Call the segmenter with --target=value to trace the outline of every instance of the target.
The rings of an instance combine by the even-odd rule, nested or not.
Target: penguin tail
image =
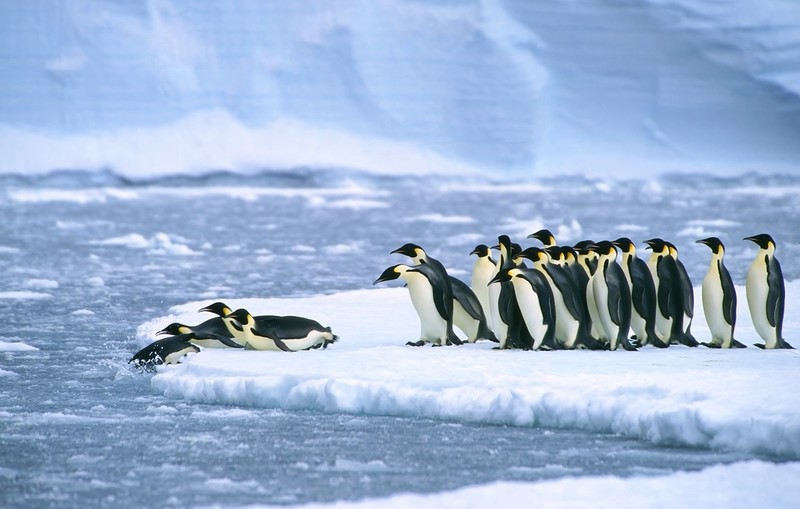
[[[788,343],[785,339],[781,339],[781,349],[794,349],[794,347]]]
[[[734,348],[746,348],[746,345],[742,343],[737,340],[732,338],[731,341],[731,347]]]

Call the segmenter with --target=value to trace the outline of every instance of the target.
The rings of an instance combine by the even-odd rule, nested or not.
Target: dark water
[[[137,348],[133,340],[137,324],[167,313],[170,306],[207,297],[231,298],[306,295],[368,287],[382,269],[399,261],[388,252],[408,241],[417,242],[467,279],[473,260],[467,255],[477,242],[492,243],[501,232],[519,239],[537,222],[574,237],[567,241],[631,236],[636,242],[658,235],[676,242],[693,278],[699,282],[707,263],[707,248],[693,244],[698,237],[718,233],[728,245],[728,268],[740,282],[755,250],[740,238],[767,230],[775,236],[787,280],[800,276],[797,192],[800,182],[786,177],[688,178],[608,185],[580,178],[543,183],[548,189],[497,187],[481,182],[466,190],[457,182],[435,179],[370,178],[326,172],[255,175],[244,188],[240,177],[223,174],[197,179],[178,178],[132,183],[110,174],[62,174],[41,178],[0,177],[0,311],[6,319],[0,341],[27,343],[39,351],[0,353],[0,507],[182,507],[207,504],[294,503],[380,496],[403,491],[431,492],[498,480],[537,480],[571,475],[659,473],[739,460],[753,456],[697,450],[658,448],[629,439],[570,431],[476,425],[387,417],[338,415],[188,404],[153,394],[148,375],[130,371],[125,363]],[[356,186],[364,192],[330,192],[344,186]],[[768,187],[773,193],[751,192],[755,186]],[[432,213],[451,221],[425,219]]]

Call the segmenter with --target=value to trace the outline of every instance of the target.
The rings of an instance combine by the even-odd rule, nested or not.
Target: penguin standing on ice
[[[138,366],[150,369],[157,365],[178,363],[182,358],[188,354],[199,352],[200,348],[192,344],[188,334],[182,334],[155,341],[137,352],[128,362]]]
[[[598,320],[602,326],[604,333],[604,338],[608,340],[610,349],[615,350],[620,343],[625,350],[633,351],[637,349],[628,339],[631,317],[631,295],[627,280],[621,268],[616,260],[617,254],[615,246],[610,241],[600,241],[592,248],[599,254],[598,266],[589,283],[589,288],[593,295],[597,309]]]
[[[664,346],[655,333],[656,294],[653,279],[646,263],[636,255],[636,247],[628,237],[621,237],[612,243],[620,249],[622,254],[621,267],[628,283],[630,291],[632,304],[631,313],[631,327],[639,344],[643,346],[652,343]]]
[[[428,342],[436,346],[449,345],[454,335],[452,329],[452,297],[447,296],[440,277],[429,264],[420,264],[412,267],[404,264],[399,264],[386,268],[373,284],[402,278],[407,284],[412,303],[419,318],[421,327],[420,339],[416,342],[408,341],[407,346],[421,346]]]
[[[597,349],[601,346],[590,335],[587,328],[588,322],[585,316],[585,308],[582,304],[574,282],[565,268],[550,263],[547,253],[542,249],[535,247],[530,247],[518,254],[518,258],[525,258],[533,262],[533,268],[543,275],[549,286],[554,298],[555,332],[556,338],[566,349],[581,348]]]
[[[782,338],[782,330],[785,302],[785,287],[781,267],[775,256],[776,244],[769,234],[760,234],[743,239],[756,243],[760,248],[747,273],[746,280],[746,296],[752,320],[756,330],[765,343],[754,345],[760,348],[767,349],[789,349],[794,348]]]
[[[666,348],[672,341],[684,342],[684,331],[683,322],[684,316],[683,289],[678,268],[674,258],[670,254],[669,247],[665,241],[659,238],[655,238],[644,241],[652,252],[647,264],[653,278],[656,294],[656,334]],[[663,346],[655,343],[654,346]]]
[[[429,278],[437,279],[439,283],[435,288],[441,288],[445,299],[444,308],[446,315],[448,331],[446,344],[452,343],[460,346],[462,342],[453,332],[453,310],[454,306],[453,301],[456,297],[453,291],[452,281],[445,268],[441,262],[434,258],[429,256],[422,247],[412,243],[407,243],[397,249],[393,250],[390,254],[401,254],[409,257],[418,265],[428,265],[431,270],[426,272]],[[462,307],[466,307],[462,303]]]
[[[561,348],[555,340],[555,306],[552,293],[546,279],[538,270],[515,267],[503,269],[489,282],[492,284],[499,284],[511,282],[518,307],[524,319],[524,323],[531,341],[523,345],[518,345],[523,349],[530,350],[547,349],[551,350]]]
[[[712,250],[712,255],[709,268],[703,280],[702,287],[702,298],[704,314],[712,336],[711,342],[703,342],[702,345],[711,348],[742,348],[746,346],[733,338],[736,319],[737,296],[733,281],[723,261],[725,251],[723,243],[716,237],[709,237],[695,242],[708,246]]]
[[[684,315],[683,320],[684,334],[680,343],[694,347],[700,345],[693,336],[691,332],[691,324],[693,319],[694,301],[694,294],[693,285],[686,269],[683,263],[678,257],[678,251],[675,245],[669,242],[666,242],[670,255],[675,261],[677,268],[683,296]]]
[[[490,304],[493,308],[492,312],[496,327],[495,334],[500,344],[499,348],[522,348],[534,341],[529,336],[527,327],[523,323],[524,319],[518,305],[513,287],[509,280],[498,284],[489,284]],[[506,235],[499,235],[497,248],[501,251],[493,278],[502,271],[517,267],[513,257],[519,247],[511,242],[510,238]]]

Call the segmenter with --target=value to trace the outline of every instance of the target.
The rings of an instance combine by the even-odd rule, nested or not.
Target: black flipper
[[[766,316],[771,326],[775,327],[779,345],[779,347],[782,341],[782,326],[784,314],[785,296],[785,292],[784,281],[780,264],[774,256],[770,259],[765,256],[765,261],[767,264],[767,276],[768,288]]]

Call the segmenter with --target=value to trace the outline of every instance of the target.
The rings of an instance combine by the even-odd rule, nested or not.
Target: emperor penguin
[[[499,284],[489,285],[490,307],[495,336],[499,341],[499,348],[503,349],[513,345],[508,342],[509,335],[513,336],[515,331],[519,329],[518,325],[515,319],[519,311],[510,282],[504,282]],[[512,253],[513,247],[510,238],[506,235],[499,235],[496,248],[501,252],[491,277],[494,278],[502,270],[511,268],[515,266],[512,260]]]
[[[698,346],[699,344],[693,336],[691,332],[691,324],[693,319],[694,307],[694,294],[693,285],[686,269],[684,265],[678,256],[678,251],[675,245],[666,241],[670,254],[675,260],[683,293],[684,315],[683,325],[684,327],[684,334],[682,343],[688,346]]]
[[[589,282],[589,289],[593,294],[597,311],[597,318],[604,331],[604,337],[609,343],[609,349],[614,350],[621,344],[625,350],[633,351],[637,349],[628,339],[631,317],[631,300],[630,289],[622,269],[616,261],[617,253],[615,246],[610,241],[599,241],[593,248],[598,254],[598,267]]]
[[[245,308],[240,308],[230,314],[225,318],[232,318],[242,326],[245,332],[246,343],[245,348],[254,350],[297,351],[324,348],[338,340],[337,336],[333,334],[330,327],[323,326],[317,321],[304,317],[289,315],[280,316],[266,315],[254,318]]]
[[[524,318],[524,323],[532,342],[520,346],[524,349],[534,350],[543,349],[556,349],[560,347],[555,340],[555,306],[552,293],[546,279],[538,270],[515,267],[510,267],[502,270],[489,282],[491,284],[511,282],[519,309]]]
[[[527,236],[527,238],[534,238],[538,240],[542,243],[545,248],[558,246],[556,240],[552,233],[547,229],[541,229]]]
[[[452,299],[446,296],[441,280],[429,264],[420,264],[413,266],[399,264],[386,268],[373,284],[401,278],[406,282],[413,306],[419,318],[421,327],[420,338],[417,342],[410,341],[406,344],[410,346],[421,346],[426,343],[430,343],[436,346],[442,346],[450,344],[454,335],[452,329]],[[451,307],[447,308],[448,302]]]
[[[573,247],[578,254],[578,261],[584,268],[587,272],[587,276],[591,276],[597,268],[597,261],[598,255],[593,249],[589,249],[596,243],[593,240],[587,239],[576,243]]]
[[[664,345],[655,333],[656,311],[656,300],[655,287],[652,276],[645,262],[636,255],[636,249],[634,244],[628,237],[622,237],[612,242],[620,250],[622,255],[620,265],[627,281],[630,290],[632,307],[631,308],[631,327],[639,344],[643,346],[652,343],[659,343],[658,347]]]
[[[492,257],[490,248],[484,244],[478,244],[469,255],[477,255],[477,259],[473,267],[471,279],[471,288],[478,299],[480,303],[487,320],[487,324],[492,330],[494,327],[491,316],[489,298],[489,282],[493,277],[493,273],[496,267],[496,262]]]
[[[702,299],[704,314],[712,336],[711,342],[703,342],[702,345],[711,348],[741,348],[746,346],[734,339],[737,305],[737,297],[735,287],[729,272],[723,262],[725,247],[718,237],[709,237],[695,242],[708,246],[712,252],[710,265],[702,284]]]
[[[232,341],[241,348],[245,347],[247,343],[246,332],[242,324],[232,317],[233,310],[223,302],[215,302],[198,310],[198,312],[209,312],[217,315],[222,321]]]
[[[188,354],[199,352],[200,348],[190,342],[188,334],[181,334],[158,340],[139,350],[128,362],[147,369],[152,369],[154,366],[164,364],[174,364],[179,362]]]
[[[670,252],[669,247],[665,241],[659,238],[655,238],[644,241],[652,252],[647,264],[653,278],[656,294],[656,324],[655,331],[662,344],[654,343],[654,346],[668,347],[670,343],[676,341],[685,344],[683,322],[685,309],[683,301],[684,295],[678,267]]]
[[[391,254],[401,254],[407,256],[413,260],[415,264],[420,265],[427,264],[431,270],[429,276],[439,280],[446,299],[445,307],[448,317],[448,342],[458,345],[463,343],[453,332],[454,305],[453,302],[456,297],[453,291],[452,280],[442,263],[438,260],[428,255],[424,249],[420,246],[412,243],[407,243],[399,248],[392,251]],[[463,302],[462,307],[466,308],[469,305]]]
[[[754,345],[760,348],[767,349],[789,349],[794,348],[783,339],[782,335],[785,301],[785,287],[781,267],[775,256],[776,244],[769,234],[760,234],[743,239],[752,241],[759,246],[759,250],[747,273],[746,280],[746,296],[752,320],[756,330],[765,343]]]
[[[156,335],[162,335],[166,334],[174,336],[176,335],[187,334],[191,343],[205,348],[239,348],[243,347],[234,341],[222,317],[216,317],[205,321],[195,326],[191,326],[176,322],[170,324],[160,331],[156,332]]]
[[[567,349],[580,348],[598,349],[600,345],[592,338],[587,329],[588,322],[585,317],[585,308],[582,304],[573,280],[563,267],[550,264],[548,255],[544,250],[536,247],[529,247],[516,256],[532,261],[533,269],[538,271],[543,275],[549,286],[554,298],[555,332],[556,339]]]

